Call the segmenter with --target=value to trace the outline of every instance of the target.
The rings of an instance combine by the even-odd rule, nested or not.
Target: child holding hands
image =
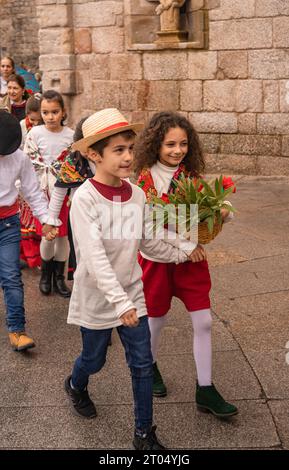
[[[65,150],[72,142],[73,138],[73,130],[63,124],[66,118],[66,112],[62,96],[57,92],[53,90],[48,90],[42,95],[40,107],[44,125],[34,126],[28,133],[24,148],[25,153],[29,155],[38,177],[41,188],[45,193],[48,201],[56,180],[55,175],[54,165],[61,152]],[[52,221],[54,225],[62,222],[57,238],[53,241],[48,241],[43,238],[40,245],[41,263],[41,276],[39,286],[40,291],[45,295],[50,295],[52,288],[52,279],[54,291],[63,297],[70,297],[70,291],[65,283],[64,278],[65,263],[68,258],[69,250],[67,233],[68,215],[67,198],[64,202],[58,219]],[[41,232],[36,220],[39,234]]]
[[[182,251],[159,240],[145,240],[143,236],[145,197],[141,189],[124,179],[130,176],[132,169],[135,133],[141,128],[140,124],[130,124],[117,109],[105,109],[92,115],[83,123],[82,128],[84,137],[73,145],[73,149],[85,154],[95,165],[95,176],[84,182],[74,195],[70,214],[77,264],[68,317],[68,323],[80,326],[82,337],[82,352],[75,362],[71,375],[65,381],[65,388],[75,413],[85,418],[96,418],[96,408],[89,396],[87,387],[90,375],[98,372],[104,366],[112,328],[116,328],[124,348],[131,375],[134,400],[135,429],[133,443],[136,450],[160,450],[164,448],[157,438],[153,424],[152,400],[153,371],[149,329],[141,279],[141,270],[137,261],[137,252],[140,247],[146,253],[177,264],[188,260],[187,255]]]
[[[20,180],[22,195],[29,204],[34,215],[43,224],[48,221],[47,202],[39,187],[33,167],[28,157],[19,149],[22,136],[19,121],[12,115],[3,110],[0,113],[0,241],[0,283],[3,290],[6,308],[6,315],[9,338],[12,348],[16,351],[21,351],[35,347],[34,341],[25,330],[24,292],[20,268],[20,225],[18,191],[15,185],[16,181]]]

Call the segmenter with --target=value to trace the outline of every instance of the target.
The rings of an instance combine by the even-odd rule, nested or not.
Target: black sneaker
[[[73,408],[72,409],[74,413],[85,418],[90,419],[95,418],[97,415],[96,409],[94,404],[90,398],[87,390],[81,391],[74,390],[71,386],[71,376],[66,378],[64,386],[67,394],[69,398],[71,404]]]
[[[152,426],[151,431],[140,436],[136,434],[135,434],[133,442],[133,447],[134,445],[135,450],[165,450],[166,448],[159,442],[155,433],[156,430],[156,426]]]

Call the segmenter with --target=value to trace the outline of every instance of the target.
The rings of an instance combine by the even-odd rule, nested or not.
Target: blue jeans
[[[150,431],[153,417],[152,404],[152,392],[153,380],[152,359],[150,339],[150,334],[147,316],[140,317],[139,325],[133,328],[122,326],[117,327],[118,333],[125,350],[126,360],[131,372],[132,383],[134,402],[135,428],[144,432]],[[83,349],[80,355],[75,362],[72,374],[72,384],[76,389],[81,390],[86,388],[90,375],[100,371],[105,364],[108,344],[111,336],[112,329],[98,330],[93,330],[81,327],[83,345]]]
[[[23,331],[25,323],[24,297],[24,293],[20,267],[20,241],[21,237],[20,230],[20,225],[19,214],[4,219],[0,219],[0,284],[4,292],[4,299],[6,307],[6,321],[9,332]]]

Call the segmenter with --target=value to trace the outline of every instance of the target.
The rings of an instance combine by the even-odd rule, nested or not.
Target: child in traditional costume
[[[153,359],[154,379],[153,392],[155,397],[163,397],[167,395],[167,389],[157,365],[157,357],[160,335],[165,325],[173,296],[178,297],[185,305],[192,322],[194,337],[194,356],[197,372],[196,402],[200,410],[208,411],[219,417],[227,417],[237,414],[237,408],[224,400],[212,382],[211,314],[209,293],[211,286],[211,280],[206,257],[201,246],[186,240],[178,240],[179,246],[194,253],[193,257],[194,263],[177,264],[163,261],[156,257],[141,252],[139,259],[143,272],[144,290],[149,319]],[[155,195],[160,197],[175,192],[174,182],[178,181],[181,175],[193,178],[198,178],[205,168],[202,152],[197,133],[190,122],[183,116],[177,113],[163,112],[154,115],[138,140],[135,156],[136,160],[136,171],[138,175],[138,184],[145,193],[148,202],[153,202]],[[224,220],[229,217],[229,211],[223,210],[222,216]]]

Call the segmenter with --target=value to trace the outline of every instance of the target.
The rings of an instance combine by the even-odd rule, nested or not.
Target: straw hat
[[[6,111],[2,109],[0,111],[0,155],[5,156],[13,153],[20,147],[22,139],[22,134],[20,124],[16,117],[15,117]]]
[[[77,150],[83,153],[87,151],[87,148],[97,142],[115,134],[129,130],[137,132],[143,128],[143,124],[139,123],[129,124],[128,122],[118,109],[114,108],[108,108],[97,112],[85,120],[82,126],[83,138],[75,142],[72,147],[73,150]]]

